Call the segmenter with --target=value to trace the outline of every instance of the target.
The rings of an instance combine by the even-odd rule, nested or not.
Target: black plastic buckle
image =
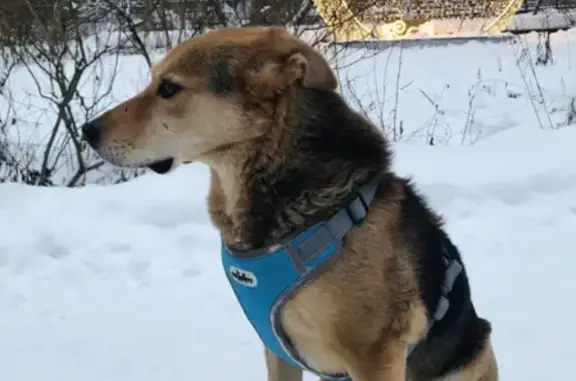
[[[357,226],[361,225],[368,215],[369,207],[362,194],[358,193],[357,197],[345,206],[345,210],[353,224],[353,225]],[[351,207],[356,201],[360,201],[360,203],[363,209],[363,216],[359,217],[355,215]]]

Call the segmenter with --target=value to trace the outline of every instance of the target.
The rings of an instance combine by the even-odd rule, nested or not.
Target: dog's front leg
[[[402,343],[388,343],[382,348],[363,348],[350,354],[348,358],[348,373],[353,381],[406,381],[406,371],[405,348]]]
[[[266,366],[267,366],[268,381],[303,381],[303,371],[294,367],[285,361],[274,354],[273,352],[266,348],[265,351]]]

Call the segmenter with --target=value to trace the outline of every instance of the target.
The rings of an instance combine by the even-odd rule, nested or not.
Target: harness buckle
[[[344,207],[347,214],[352,222],[354,226],[358,226],[362,224],[362,223],[368,215],[369,207],[366,201],[360,192],[358,193],[356,198],[354,199]],[[361,207],[363,210],[358,210],[357,206]]]

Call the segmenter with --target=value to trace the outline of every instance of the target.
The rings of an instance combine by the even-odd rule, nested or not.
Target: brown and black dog
[[[409,182],[391,173],[389,148],[382,134],[368,121],[351,109],[337,93],[337,79],[325,59],[308,45],[277,26],[217,29],[176,46],[152,71],[152,82],[140,93],[82,127],[86,141],[106,160],[118,166],[147,167],[164,174],[181,162],[201,161],[211,168],[211,186],[208,203],[210,216],[228,246],[245,250],[270,246],[286,235],[330,216],[363,184],[376,177],[379,186],[365,222],[349,231],[336,261],[322,275],[296,293],[281,309],[281,326],[301,357],[313,368],[329,374],[348,374],[353,381],[496,381],[499,375],[490,339],[491,325],[475,313],[465,270],[456,280],[449,297],[451,306],[443,319],[427,329],[439,301],[444,275],[443,252],[448,245],[460,262],[460,254],[450,241],[439,219]],[[269,381],[300,381],[303,373],[266,350]],[[407,358],[407,343],[418,343]]]

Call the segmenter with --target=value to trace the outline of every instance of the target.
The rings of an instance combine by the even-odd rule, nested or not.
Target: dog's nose
[[[101,127],[102,123],[102,118],[98,118],[84,124],[82,127],[82,133],[84,138],[92,148],[97,148],[100,144],[102,136],[102,131]]]

